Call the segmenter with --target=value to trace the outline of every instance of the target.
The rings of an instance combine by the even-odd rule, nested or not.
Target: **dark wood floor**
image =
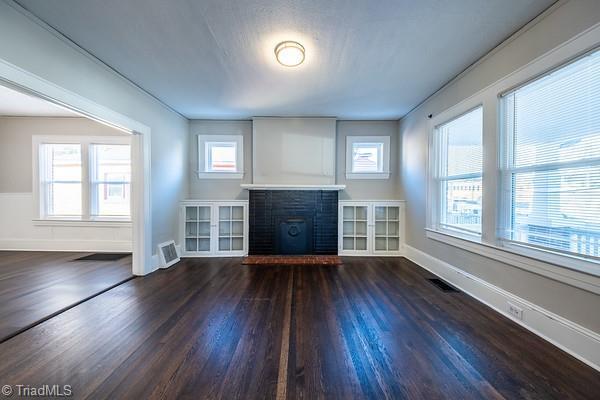
[[[600,393],[600,374],[462,293],[444,293],[425,280],[430,274],[403,258],[346,258],[343,266],[242,266],[239,259],[187,260],[170,269],[127,282],[21,334],[0,345],[0,384],[71,384],[75,398],[152,398],[233,399],[237,398],[340,399],[364,398],[383,399],[479,399],[502,398],[546,399],[597,398]]]
[[[29,326],[65,308],[131,277],[131,256],[112,262],[86,261],[72,261],[78,258],[92,253],[0,251],[0,341]]]

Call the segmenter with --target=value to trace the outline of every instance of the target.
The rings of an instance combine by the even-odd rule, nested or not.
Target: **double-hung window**
[[[119,221],[130,220],[131,208],[131,150],[128,138],[106,137],[80,137],[34,136],[33,143],[35,158],[34,182],[39,210],[38,217],[43,220],[108,221],[114,220]]]
[[[600,257],[600,51],[596,51],[525,85],[504,94],[501,99],[502,125],[501,157],[502,161],[502,212],[500,235],[503,241],[562,252],[584,257]]]
[[[80,217],[82,213],[82,155],[81,145],[77,143],[44,143],[39,146],[41,202],[43,207],[43,216],[54,218],[71,217]]]
[[[131,173],[130,146],[122,144],[90,144],[90,182],[91,216],[97,218],[118,218],[129,217],[130,213],[130,187]]]
[[[437,230],[450,230],[470,235],[481,235],[482,194],[482,150],[483,116],[482,107],[478,107],[453,119],[437,126],[434,132],[433,143],[433,149],[434,161],[432,165],[433,203],[432,212],[433,228]]]

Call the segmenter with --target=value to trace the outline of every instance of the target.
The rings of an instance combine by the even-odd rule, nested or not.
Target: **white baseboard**
[[[102,240],[71,240],[49,239],[0,239],[0,250],[31,251],[58,251],[91,252],[132,252],[132,241]]]
[[[415,248],[405,245],[405,257],[422,267],[447,281],[472,297],[493,309],[595,369],[600,371],[600,334],[599,334],[504,290]],[[508,301],[523,309],[523,320],[516,319],[509,314],[507,308]]]

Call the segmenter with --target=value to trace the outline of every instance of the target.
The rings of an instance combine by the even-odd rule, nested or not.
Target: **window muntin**
[[[481,106],[466,113],[437,127],[434,141],[436,160],[436,170],[434,176],[435,183],[437,190],[437,228],[450,228],[473,234],[481,234],[482,190],[482,177],[483,155],[482,145],[483,123],[483,111]]]
[[[206,163],[205,168],[206,172],[237,172],[237,142],[206,142],[206,155],[205,159]]]
[[[600,257],[600,51],[596,51],[543,77],[502,96],[503,139],[502,162],[504,219],[501,229],[501,239],[586,257]]]
[[[352,145],[352,173],[379,173],[383,172],[383,157],[384,143],[374,143],[354,142]]]
[[[91,210],[90,214],[94,217],[130,217],[131,163],[131,151],[129,145],[113,144],[92,144],[90,147],[90,162],[91,180],[90,184],[91,196]]]
[[[80,144],[56,144],[42,144],[40,150],[40,161],[42,166],[41,181],[41,186],[43,193],[43,209],[46,216],[51,217],[74,217],[81,216],[82,212],[82,153]]]

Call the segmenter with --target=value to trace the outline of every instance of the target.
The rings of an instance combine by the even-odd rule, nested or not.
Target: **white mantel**
[[[313,190],[336,191],[340,191],[345,189],[347,185],[297,185],[275,184],[240,184],[241,188],[248,190]]]

